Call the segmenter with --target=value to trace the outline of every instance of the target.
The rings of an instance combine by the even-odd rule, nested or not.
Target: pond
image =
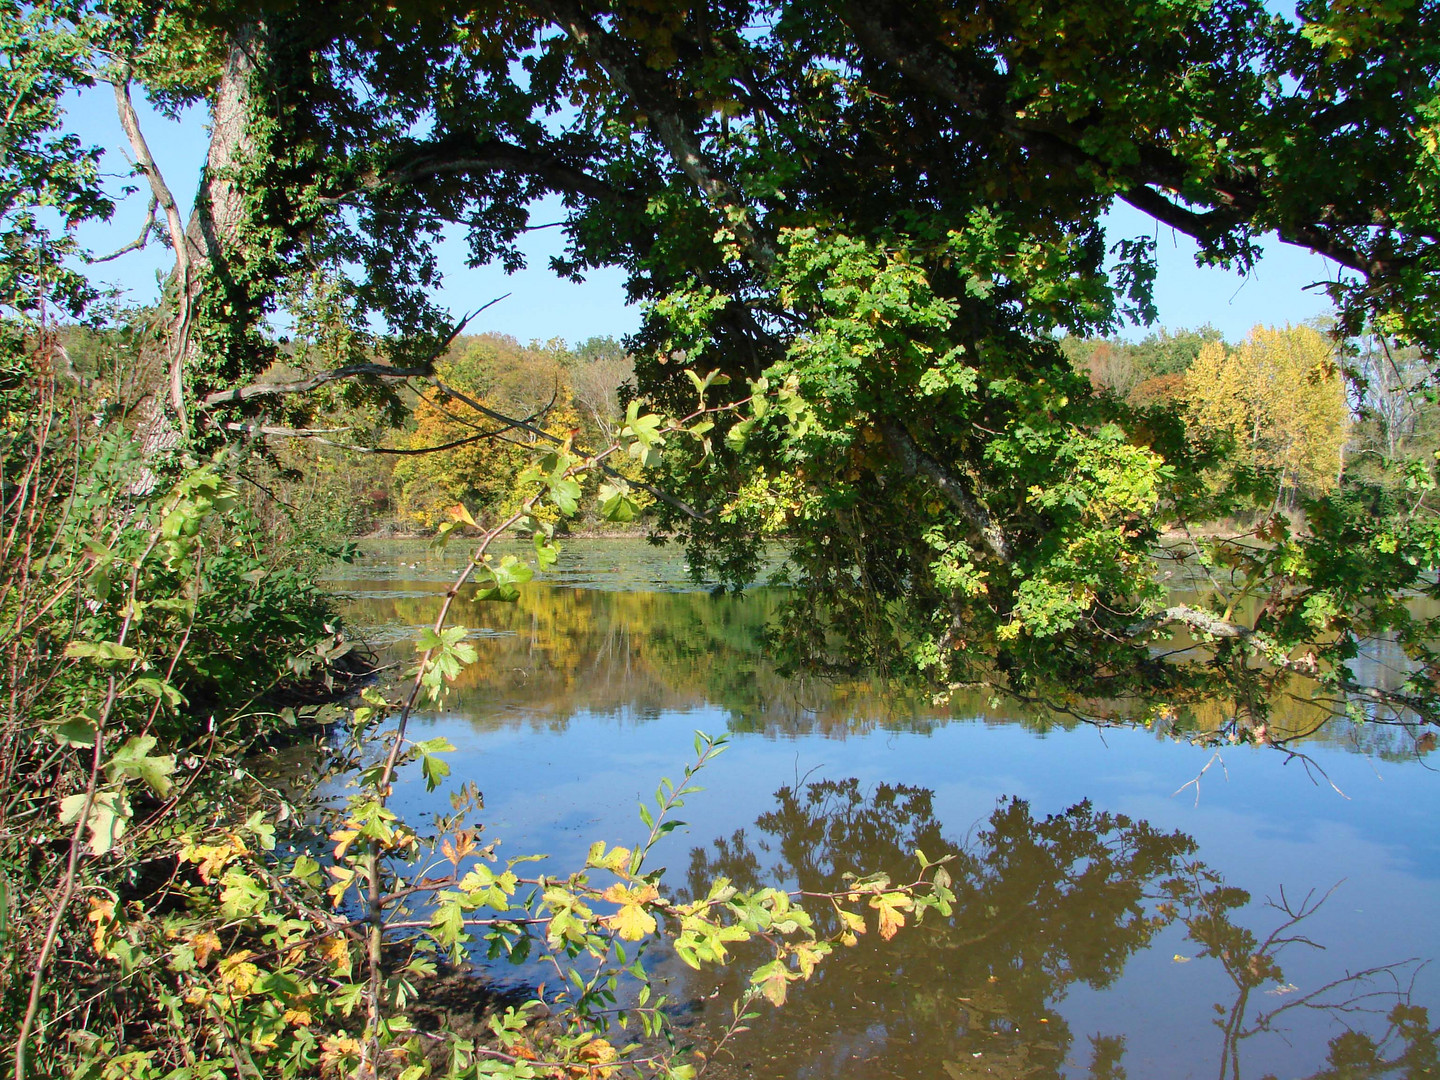
[[[688,582],[681,552],[628,541],[569,541],[557,567],[524,589],[518,604],[458,602],[453,621],[471,628],[481,659],[464,673],[442,709],[414,717],[411,736],[453,741],[451,785],[474,780],[484,793],[486,833],[503,838],[502,855],[543,851],[553,874],[581,865],[592,841],[631,844],[644,834],[636,806],[692,758],[693,731],[730,735],[727,750],[703,771],[677,830],[657,850],[672,889],[695,892],[720,873],[739,883],[828,888],[844,870],[908,872],[914,848],[949,854],[959,902],[955,914],[838,952],[777,1011],[762,1001],[750,1030],[726,1044],[712,1074],[776,1077],[1267,1077],[1428,1075],[1440,1067],[1431,1009],[1440,1006],[1439,836],[1434,824],[1440,780],[1408,734],[1393,727],[1326,726],[1295,758],[1265,747],[1206,748],[1145,730],[1109,729],[1024,714],[1002,702],[958,699],[943,709],[877,685],[781,677],[767,661],[758,633],[779,597],[764,589],[718,598]],[[462,550],[439,554],[416,542],[374,542],[332,582],[373,643],[403,660],[463,561]],[[728,1022],[737,977],[659,961],[681,1033],[701,1044]],[[408,774],[392,805],[411,819],[449,808],[446,787],[430,795]],[[540,968],[494,966],[486,974],[515,986],[546,977]],[[1275,724],[1306,731],[1313,712],[1301,701],[1281,709]]]

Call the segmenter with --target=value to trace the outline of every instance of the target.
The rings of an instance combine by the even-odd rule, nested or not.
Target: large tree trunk
[[[192,330],[196,306],[205,288],[224,288],[231,279],[229,269],[240,246],[245,211],[244,194],[235,176],[253,147],[250,126],[252,81],[263,36],[263,26],[252,23],[234,36],[216,88],[211,109],[211,138],[191,217],[183,226],[175,199],[144,138],[131,98],[128,80],[119,77],[115,83],[117,107],[140,173],[147,179],[156,203],[164,212],[175,261],[162,301],[166,319],[165,387],[156,387],[138,432],[147,458],[177,445],[188,432],[187,396],[199,351]]]
[[[164,385],[155,385],[142,408],[137,433],[144,460],[153,464],[161,455],[178,447],[190,434],[186,390],[199,353],[192,331],[194,314],[203,289],[221,286],[228,280],[227,268],[239,246],[244,212],[243,194],[235,180],[235,171],[251,147],[249,123],[251,83],[263,28],[253,24],[234,37],[215,91],[211,115],[211,138],[205,167],[189,221],[183,226],[175,199],[146,142],[131,97],[127,71],[113,82],[119,117],[134,154],[137,171],[147,178],[155,205],[163,210],[175,260],[161,303],[166,322],[163,362],[156,365],[157,373],[164,370]],[[135,494],[146,494],[158,481],[148,464],[131,487]]]

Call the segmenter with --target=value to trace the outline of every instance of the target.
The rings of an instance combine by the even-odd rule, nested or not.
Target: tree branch
[[[921,449],[904,426],[895,420],[882,420],[877,426],[906,475],[922,474],[935,486],[971,526],[991,553],[1008,564],[1014,558],[1007,538],[986,509],[970,492],[937,461]]]
[[[185,416],[184,389],[184,360],[187,344],[189,319],[188,314],[191,274],[191,259],[186,234],[176,201],[153,157],[140,127],[138,115],[131,100],[128,71],[114,78],[113,85],[119,119],[136,159],[136,169],[146,178],[152,193],[152,214],[156,203],[163,210],[175,258],[175,276],[179,282],[178,299],[180,310],[171,335],[171,353],[168,376],[170,403],[183,425]]]
[[[1223,639],[1249,639],[1256,633],[1252,628],[1217,617],[1185,605],[1177,605],[1165,609],[1129,627],[1125,633],[1130,637],[1138,637],[1171,623],[1181,623],[1210,636]]]
[[[201,411],[208,411],[225,404],[240,404],[258,397],[282,396],[310,391],[328,383],[354,377],[372,377],[386,379],[400,379],[429,376],[434,363],[443,354],[471,321],[484,311],[512,295],[507,293],[490,301],[458,320],[425,362],[425,366],[417,368],[399,368],[378,364],[364,364],[350,365],[315,374],[303,379],[288,382],[260,383],[214,392],[201,401],[197,407]]]
[[[289,382],[259,383],[212,393],[199,403],[198,408],[204,412],[226,404],[240,404],[258,398],[304,393],[332,382],[355,377],[369,377],[387,379],[400,379],[428,376],[429,370],[425,368],[399,368],[378,364],[357,364],[317,373],[306,378]]]
[[[151,233],[156,223],[156,214],[159,203],[158,197],[152,193],[148,206],[146,218],[141,230],[137,238],[119,249],[105,256],[87,256],[86,261],[92,265],[96,265],[112,261],[129,252],[142,249],[147,245]]]
[[[528,422],[515,420],[454,389],[433,376],[428,376],[429,380],[442,392],[483,415],[502,423],[506,423],[555,445],[562,445],[564,440]],[[646,482],[628,478],[603,462],[597,462],[599,468],[609,477],[624,480],[629,484],[641,488],[666,505],[695,521],[706,521],[706,517],[688,504],[657,487]]]
[[[456,135],[429,142],[412,144],[360,180],[356,188],[326,200],[337,204],[359,191],[373,191],[413,184],[428,177],[502,171],[519,171],[539,178],[550,190],[615,201],[624,200],[628,195],[604,181],[565,161],[560,155],[518,146],[496,139],[482,139]]]
[[[672,104],[663,101],[656,95],[642,92],[640,83],[643,73],[633,73],[612,47],[605,31],[579,7],[561,0],[534,0],[534,9],[566,32],[577,45],[587,53],[621,95],[641,107],[648,118],[649,127],[674,162],[714,209],[718,210],[759,269],[769,272],[776,260],[775,249],[757,230],[752,211],[738,191],[718,173],[702,152],[697,141]]]

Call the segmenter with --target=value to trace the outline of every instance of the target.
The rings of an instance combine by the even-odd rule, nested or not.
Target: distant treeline
[[[401,390],[405,408],[391,424],[371,407],[335,400],[315,426],[337,432],[326,440],[297,438],[277,447],[274,481],[288,502],[306,505],[308,516],[326,522],[330,532],[354,535],[377,531],[428,532],[445,519],[447,508],[463,502],[483,524],[513,510],[517,476],[533,459],[537,447],[550,442],[538,431],[589,450],[607,447],[624,412],[624,389],[633,374],[633,359],[613,337],[594,337],[572,347],[558,339],[524,345],[508,335],[488,333],[456,337],[435,369],[441,389]],[[474,410],[469,401],[524,424],[517,427]],[[359,454],[333,444],[354,445],[364,441],[374,450]],[[600,528],[604,523],[582,520],[581,527]]]
[[[1138,410],[1176,415],[1193,441],[1219,442],[1225,449],[1216,484],[1246,470],[1276,486],[1278,505],[1293,506],[1298,497],[1333,491],[1344,477],[1371,499],[1394,498],[1403,482],[1394,471],[1377,467],[1382,458],[1418,460],[1440,448],[1440,411],[1418,388],[1427,372],[1420,354],[1376,335],[1339,344],[1320,327],[1256,328],[1241,342],[1230,342],[1208,324],[1197,329],[1161,330],[1134,341],[1066,336],[1059,345],[1076,369],[1087,374],[1096,393],[1113,395]],[[320,426],[362,435],[385,452],[357,455],[314,440],[294,440],[276,450],[276,474],[269,478],[293,505],[305,504],[308,519],[334,534],[432,530],[456,502],[473,508],[482,520],[504,515],[514,501],[515,479],[533,458],[539,430],[589,449],[608,445],[622,416],[635,362],[619,341],[598,336],[572,346],[559,339],[525,345],[510,336],[487,333],[457,337],[437,367],[440,384],[528,427],[507,428],[440,390],[409,394],[398,424],[389,425],[370,408],[335,399]]]
[[[303,423],[311,437],[275,441],[251,469],[255,511],[281,531],[308,532],[330,539],[377,531],[429,532],[457,502],[472,508],[482,521],[503,515],[514,501],[515,481],[547,434],[587,449],[608,446],[622,417],[635,359],[613,337],[593,337],[573,346],[560,339],[524,344],[505,334],[483,333],[457,336],[435,368],[442,386],[524,426],[508,426],[439,389],[401,388],[397,405],[350,391],[315,396]],[[1275,484],[1281,505],[1352,482],[1370,500],[1399,498],[1404,476],[1381,462],[1424,460],[1440,448],[1440,407],[1419,389],[1429,371],[1420,353],[1376,334],[1340,343],[1316,326],[1256,327],[1242,342],[1229,342],[1211,325],[1194,329],[1160,330],[1138,339],[1064,337],[1058,345],[1074,367],[1087,375],[1096,393],[1117,397],[1138,411],[1177,416],[1193,441],[1220,441],[1226,466],[1216,474],[1217,483],[1247,469]],[[122,336],[70,328],[66,350],[97,414],[126,407],[136,373],[109,358],[130,355]],[[283,363],[268,377],[282,379],[293,373]],[[305,369],[305,357],[293,356],[295,372]],[[599,521],[581,521],[581,528],[604,528]]]
[[[1115,395],[1137,409],[1176,408],[1194,437],[1228,439],[1230,468],[1267,471],[1276,477],[1284,500],[1333,490],[1344,479],[1377,490],[1382,496],[1397,478],[1377,468],[1380,459],[1416,460],[1433,454],[1440,443],[1440,416],[1434,402],[1419,389],[1428,371],[1420,352],[1374,334],[1340,344],[1315,326],[1256,327],[1244,341],[1230,344],[1212,325],[1196,329],[1154,332],[1137,341],[1066,336],[1060,346],[1075,368],[1086,373],[1097,392]]]

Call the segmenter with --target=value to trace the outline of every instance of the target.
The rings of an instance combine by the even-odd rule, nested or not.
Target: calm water
[[[1439,840],[1434,822],[1440,778],[1396,729],[1329,730],[1305,746],[1309,765],[1267,749],[1233,748],[1220,754],[1145,732],[1061,725],[976,699],[941,710],[872,685],[782,679],[768,665],[756,635],[778,598],[762,590],[718,599],[689,585],[679,553],[631,542],[578,542],[513,605],[458,603],[454,621],[472,627],[480,656],[439,713],[416,717],[413,737],[447,736],[455,745],[452,781],[476,780],[485,794],[487,831],[505,839],[500,853],[547,852],[549,873],[580,865],[592,840],[631,844],[643,835],[635,804],[689,761],[694,729],[733,737],[658,853],[674,889],[699,890],[712,876],[823,889],[846,869],[908,871],[910,851],[949,852],[961,902],[954,916],[837,954],[777,1012],[768,1006],[717,1067],[722,1074],[774,1077],[1198,1077],[1419,1076],[1439,1072],[1433,1015],[1440,1007]],[[403,657],[460,564],[460,550],[440,557],[419,544],[376,543],[334,582],[373,641]],[[681,1026],[698,1034],[728,1019],[728,982],[662,962]],[[396,798],[403,814],[448,809],[448,798],[412,782]],[[1301,701],[1278,716],[1275,727],[1308,728],[1315,713]],[[491,974],[510,981],[543,976],[509,967]],[[1275,932],[1290,944],[1262,945]]]

